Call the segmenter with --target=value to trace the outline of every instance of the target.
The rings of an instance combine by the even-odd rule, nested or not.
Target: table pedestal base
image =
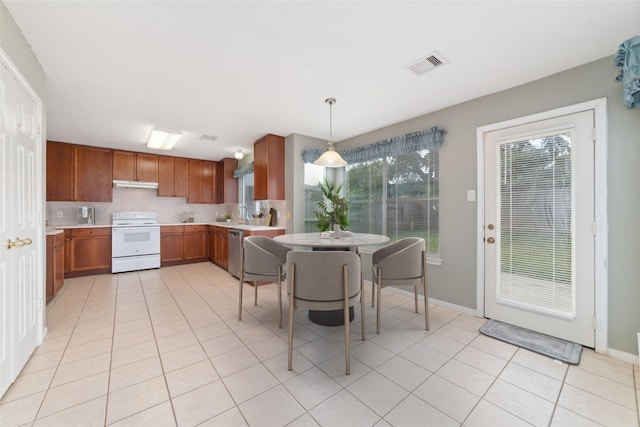
[[[309,310],[308,315],[309,319],[314,323],[326,326],[339,326],[344,325],[344,310],[340,309],[339,310],[325,311]],[[353,321],[354,317],[354,308],[352,305],[349,309],[349,322]]]

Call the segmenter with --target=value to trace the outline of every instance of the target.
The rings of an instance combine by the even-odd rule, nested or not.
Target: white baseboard
[[[640,364],[640,356],[614,349],[610,348],[607,351],[607,355],[619,360],[625,362],[633,364]]]
[[[466,307],[439,300],[429,297],[429,303],[438,306],[458,311],[462,313],[477,317],[477,310]],[[639,356],[611,348],[609,348],[606,353],[607,355],[624,362],[640,365],[640,355]],[[390,286],[384,289],[394,292],[405,294],[410,297],[413,297],[413,292],[406,289],[398,288]],[[640,354],[640,333],[638,333],[638,349]],[[367,280],[365,281],[370,287],[371,282]],[[421,298],[422,294],[418,297]]]
[[[475,309],[473,309],[444,301],[439,300],[429,297],[429,303],[438,306],[458,311],[464,314],[473,315],[471,316],[477,317],[477,313]],[[384,289],[387,290],[391,290],[394,292],[405,294],[412,298],[413,296],[413,291],[405,289],[390,286]],[[371,282],[365,279],[365,283],[371,286]],[[423,297],[419,294],[419,298]]]

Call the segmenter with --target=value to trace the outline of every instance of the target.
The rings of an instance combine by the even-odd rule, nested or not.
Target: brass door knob
[[[490,237],[486,239],[487,243],[492,244],[496,241],[495,240],[493,237]]]
[[[32,244],[32,240],[30,238],[22,239],[16,237],[15,242],[10,239],[8,239],[6,245],[7,249],[11,249],[13,247],[20,247],[27,246]]]
[[[25,243],[24,241],[19,239],[17,237],[15,241],[11,241],[11,239],[8,239],[6,245],[7,249],[11,249],[13,247],[21,247],[25,245]]]

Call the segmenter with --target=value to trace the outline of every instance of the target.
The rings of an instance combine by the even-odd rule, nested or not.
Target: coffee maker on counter
[[[77,208],[77,225],[91,225],[95,223],[95,208],[91,206],[81,206]]]

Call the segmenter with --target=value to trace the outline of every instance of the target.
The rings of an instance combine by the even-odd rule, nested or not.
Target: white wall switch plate
[[[476,191],[474,190],[467,190],[467,200],[468,202],[472,202],[476,201]]]

